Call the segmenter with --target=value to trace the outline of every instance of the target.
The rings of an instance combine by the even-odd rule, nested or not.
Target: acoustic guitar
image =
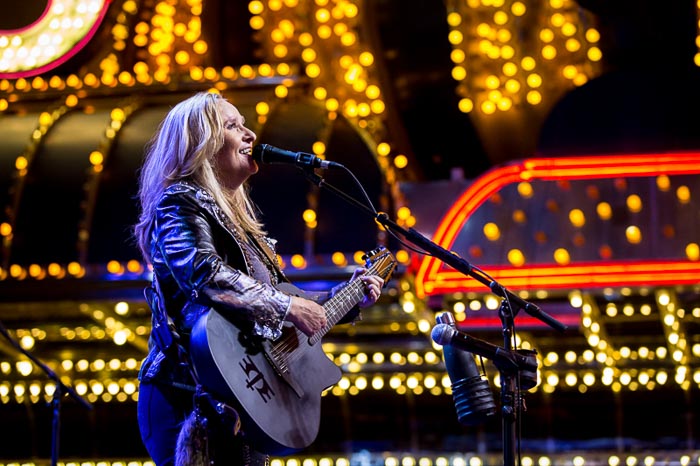
[[[258,451],[279,456],[289,455],[308,446],[316,439],[319,429],[322,392],[340,380],[342,372],[323,351],[321,338],[362,299],[365,293],[364,283],[358,277],[351,280],[323,304],[327,318],[327,325],[309,338],[288,321],[284,323],[282,335],[274,341],[254,336],[244,331],[213,309],[202,315],[193,327],[190,344],[191,357],[199,382],[220,400],[236,408],[241,419],[243,433]],[[367,274],[380,276],[387,282],[396,265],[394,256],[382,246],[365,254]],[[290,294],[303,296],[305,292],[290,284],[280,284],[280,289]]]

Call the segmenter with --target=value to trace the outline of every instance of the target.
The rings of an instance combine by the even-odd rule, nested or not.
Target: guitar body
[[[274,455],[287,455],[309,446],[316,439],[320,423],[321,393],[340,380],[341,370],[325,355],[320,341],[311,346],[308,338],[291,324],[285,325],[282,338],[296,342],[296,346],[289,348],[291,354],[299,357],[287,365],[288,371],[281,375],[270,360],[271,342],[262,339],[255,342],[246,342],[239,329],[213,309],[201,317],[194,327],[191,336],[191,354],[200,383],[225,402],[234,405],[241,417],[242,429],[257,450]],[[298,351],[302,346],[308,346],[302,351]]]
[[[323,304],[327,319],[326,326],[309,338],[291,323],[284,323],[282,335],[274,341],[250,335],[212,308],[200,317],[193,327],[190,342],[190,354],[194,368],[200,383],[219,400],[236,408],[241,419],[243,433],[258,451],[279,456],[291,454],[308,446],[315,440],[319,429],[322,391],[339,382],[342,372],[323,351],[321,339],[353,307],[363,298],[365,287],[360,276],[349,281]],[[367,274],[374,274],[386,280],[397,264],[391,253],[381,247],[367,254]],[[281,284],[280,289],[290,295],[304,296],[304,292],[290,284]]]

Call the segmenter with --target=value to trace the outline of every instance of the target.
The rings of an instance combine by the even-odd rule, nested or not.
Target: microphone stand
[[[70,387],[64,384],[56,373],[44,363],[22,347],[19,343],[15,341],[9,333],[6,327],[0,321],[0,333],[10,342],[12,346],[29,359],[37,366],[45,372],[49,378],[55,382],[56,388],[50,403],[53,409],[52,435],[51,456],[51,465],[56,466],[58,463],[59,439],[60,435],[60,411],[62,398],[65,392],[88,410],[92,410],[92,405],[81,397]]]
[[[502,323],[504,347],[504,353],[513,357],[508,359],[511,364],[498,363],[500,361],[494,361],[501,373],[501,395],[502,433],[504,465],[515,465],[517,440],[519,436],[519,423],[521,413],[526,410],[521,390],[528,390],[537,384],[537,361],[535,357],[535,351],[525,350],[514,350],[512,345],[514,324],[513,320],[515,315],[510,308],[508,300],[503,299],[499,309],[499,316]],[[517,456],[519,457],[519,448]]]
[[[525,300],[514,294],[467,261],[456,254],[443,248],[427,238],[413,228],[405,229],[390,219],[386,213],[382,212],[376,213],[367,206],[330,184],[314,172],[312,168],[301,168],[307,177],[320,188],[327,189],[353,205],[370,214],[374,219],[388,230],[396,232],[431,255],[454,268],[458,271],[479,281],[492,290],[490,291],[518,307],[511,309],[514,318],[520,309],[545,323],[556,330],[562,332],[567,329],[565,325],[543,311],[536,305]]]
[[[528,390],[537,384],[537,363],[535,350],[512,349],[512,316],[504,300],[499,311],[504,330],[504,346],[500,347],[474,337],[461,333],[458,348],[483,357],[492,361],[499,370],[501,375],[501,406],[503,429],[502,435],[504,456],[504,466],[515,465],[517,439],[515,426],[520,413],[525,410],[524,401],[521,395],[521,390]],[[446,312],[435,319],[442,324],[455,321],[451,313]]]
[[[310,168],[300,168],[309,180],[321,188],[325,188],[349,203],[371,215],[376,221],[387,229],[399,234],[422,250],[452,267],[456,270],[477,280],[490,289],[492,293],[503,298],[499,312],[502,323],[504,343],[504,350],[499,353],[505,356],[494,362],[501,372],[502,384],[501,384],[504,462],[504,466],[513,466],[515,462],[516,432],[515,423],[522,406],[519,388],[521,380],[518,373],[523,368],[529,371],[534,371],[534,382],[528,389],[535,386],[537,364],[535,359],[533,370],[532,363],[534,356],[523,359],[520,354],[521,350],[513,350],[512,343],[514,318],[521,309],[559,332],[564,332],[567,327],[534,304],[527,301],[514,294],[467,261],[456,254],[443,248],[412,228],[406,229],[396,223],[384,212],[375,212],[367,206],[327,182]],[[475,349],[475,354],[481,354]]]

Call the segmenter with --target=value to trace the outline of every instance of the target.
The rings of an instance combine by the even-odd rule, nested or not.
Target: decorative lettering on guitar
[[[275,395],[274,391],[265,378],[263,373],[258,369],[253,360],[249,357],[244,357],[239,364],[245,375],[246,388],[256,391],[260,396],[261,400],[266,403]]]
[[[310,445],[317,436],[320,423],[321,392],[340,381],[342,371],[325,355],[320,339],[364,297],[364,285],[360,277],[352,279],[323,304],[328,322],[324,328],[309,338],[288,321],[284,324],[281,337],[274,341],[251,337],[213,309],[203,314],[193,326],[190,342],[191,358],[198,377],[204,387],[222,401],[235,406],[242,421],[242,430],[258,451],[280,456],[291,454]],[[395,257],[382,246],[365,255],[367,274],[380,276],[387,282],[396,265]],[[302,290],[288,284],[286,292],[304,294]]]

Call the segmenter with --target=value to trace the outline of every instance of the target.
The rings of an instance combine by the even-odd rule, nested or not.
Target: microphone
[[[481,376],[477,367],[474,355],[461,347],[459,335],[464,335],[455,328],[454,319],[451,314],[445,313],[442,317],[450,323],[442,323],[435,326],[431,334],[433,340],[443,346],[443,355],[446,369],[452,383],[452,391],[458,420],[462,425],[473,426],[481,424],[496,413],[496,407],[488,381]],[[450,316],[445,319],[444,316]]]
[[[479,354],[493,361],[497,361],[502,356],[506,354],[500,351],[499,347],[477,339],[457,330],[454,324],[440,323],[433,328],[431,333],[432,339],[440,345],[454,347],[463,351],[472,352],[476,351]]]
[[[338,163],[324,160],[312,154],[301,152],[294,152],[282,149],[266,144],[260,144],[253,147],[252,156],[255,161],[267,164],[277,163],[280,164],[291,164],[303,169],[310,168],[310,169],[317,168],[326,169],[336,167],[343,167]]]

